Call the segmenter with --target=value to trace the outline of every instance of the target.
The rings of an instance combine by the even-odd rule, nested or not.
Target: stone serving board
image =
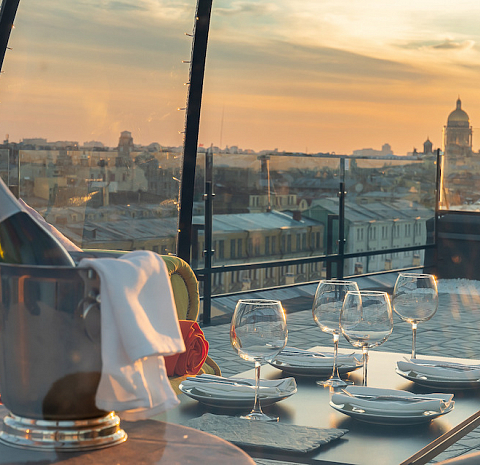
[[[282,451],[307,453],[341,437],[349,431],[345,429],[323,428],[308,427],[274,422],[250,421],[237,417],[207,413],[199,417],[186,421],[184,425],[212,434],[239,446],[246,447],[259,447]]]

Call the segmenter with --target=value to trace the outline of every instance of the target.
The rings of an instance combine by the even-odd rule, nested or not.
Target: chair
[[[199,313],[199,302],[198,281],[192,269],[187,262],[176,256],[161,256],[165,262],[170,276],[176,306],[179,319],[196,321]],[[220,375],[221,373],[219,366],[208,356],[201,370],[201,373]],[[178,387],[181,382],[187,376],[177,376],[169,378],[172,386],[177,393],[179,392]]]
[[[199,311],[199,300],[198,281],[192,269],[189,264],[179,257],[167,255],[160,255],[166,264],[170,277],[179,320],[197,321]],[[83,258],[119,257],[125,253],[124,251],[102,250],[89,249],[79,253],[75,252],[72,253],[73,258],[77,261]],[[221,371],[218,365],[208,356],[202,368],[200,373],[204,373],[220,375]],[[170,378],[171,385],[178,394],[179,392],[178,386],[187,376],[175,376]]]

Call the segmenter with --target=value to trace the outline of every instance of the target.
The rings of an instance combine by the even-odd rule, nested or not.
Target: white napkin
[[[118,258],[81,259],[79,266],[92,268],[100,275],[102,373],[96,396],[96,404],[98,408],[108,411],[117,411],[120,417],[130,421],[148,418],[178,404],[179,402],[169,382],[165,367],[163,356],[185,351],[169,276],[165,263],[159,255],[149,251],[135,251]]]
[[[296,352],[294,354],[287,351],[281,352],[275,357],[274,361],[285,363],[291,366],[312,367],[333,367],[333,353],[320,353],[294,348],[292,346],[291,350]],[[361,356],[359,357],[354,354],[338,354],[337,359],[337,366],[355,366],[361,362]],[[318,356],[311,356],[315,354]]]
[[[436,393],[428,394],[414,394],[406,391],[357,386],[349,386],[344,390],[355,396],[372,396],[372,398],[352,397],[344,393],[339,392],[332,395],[331,400],[336,405],[341,404],[363,410],[368,414],[395,415],[408,415],[421,414],[426,411],[433,411],[441,413],[452,406],[453,400],[453,394]],[[399,397],[412,400],[405,400],[383,399],[378,396]],[[427,400],[414,400],[419,397]]]
[[[451,363],[444,361],[425,359],[411,359],[408,361],[398,361],[397,364],[398,369],[404,372],[414,371],[416,373],[425,375],[431,378],[435,378],[439,380],[461,381],[476,380],[480,379],[480,365],[474,365],[470,366],[461,364]]]
[[[253,399],[255,394],[255,380],[242,378],[226,378],[218,377],[219,381],[215,381],[213,374],[205,376],[200,375],[195,378],[199,378],[203,381],[195,381],[195,379],[188,378],[182,382],[181,387],[187,389],[193,389],[205,395],[226,398]],[[259,393],[261,397],[280,397],[284,395],[289,395],[295,392],[297,388],[296,382],[294,378],[286,378],[275,380],[268,380],[260,379]],[[220,382],[222,379],[230,382],[249,383],[247,384],[229,384]]]

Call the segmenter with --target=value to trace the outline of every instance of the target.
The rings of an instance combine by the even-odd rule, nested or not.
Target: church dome
[[[457,101],[456,109],[449,114],[447,125],[449,126],[454,125],[469,126],[469,119],[468,115],[465,111],[461,109],[461,102],[460,97]]]

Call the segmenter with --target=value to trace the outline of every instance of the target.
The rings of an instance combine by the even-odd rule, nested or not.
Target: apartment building
[[[427,220],[433,217],[434,211],[426,208],[417,203],[401,199],[390,202],[376,202],[360,205],[354,202],[347,202],[345,206],[345,254],[351,254],[424,245],[427,243]],[[343,272],[344,276],[420,265],[424,259],[424,250],[387,253],[345,260]],[[328,215],[338,215],[339,209],[338,198],[327,198],[313,201],[311,208],[303,214],[325,224],[328,224]],[[330,240],[332,244],[324,243],[325,251],[330,245],[336,253],[338,237],[338,220],[333,220],[332,225],[332,231],[324,236],[326,241]]]

